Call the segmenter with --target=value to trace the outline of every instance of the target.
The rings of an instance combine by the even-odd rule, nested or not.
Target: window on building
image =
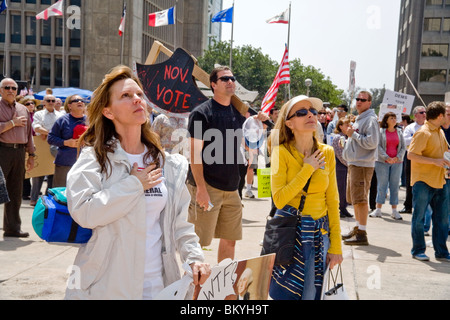
[[[36,81],[35,76],[36,78],[36,57],[35,55],[27,54],[25,58],[25,78],[24,80],[30,81],[31,84],[34,85]]]
[[[50,86],[51,72],[51,58],[49,57],[41,57],[40,62],[40,85],[43,86]]]
[[[51,44],[51,19],[47,20],[40,20],[41,28],[41,45],[46,45],[50,46]]]
[[[20,44],[21,42],[21,33],[22,35],[21,21],[22,21],[20,13],[19,14],[13,13],[11,15],[11,43],[16,43]]]
[[[10,69],[11,67],[10,77],[15,80],[18,81],[22,80],[21,77],[21,57],[20,53],[12,53],[10,57],[11,64]]]
[[[63,67],[62,57],[55,57],[55,78],[54,83],[55,81],[55,86],[60,87],[63,85],[62,77],[62,73]]]
[[[449,44],[424,44],[422,47],[422,56],[427,57],[448,57],[449,48]]]
[[[429,6],[442,6],[443,4],[443,0],[426,0],[426,5]]]
[[[441,18],[426,18],[424,24],[424,31],[438,31],[438,33],[441,29]]]
[[[69,86],[72,87],[80,87],[80,71],[81,67],[79,58],[71,57],[70,56],[69,65]]]
[[[35,16],[26,16],[26,44],[35,45],[36,43],[36,20]]]
[[[5,30],[6,16],[5,14],[1,14],[0,17],[0,41],[1,43],[5,43]]]
[[[443,30],[445,32],[450,32],[450,18],[444,18],[443,25],[442,31]]]
[[[420,81],[423,82],[446,83],[447,74],[447,70],[440,69],[423,69],[421,70],[420,71]]]
[[[55,19],[55,24],[56,28],[55,33],[55,45],[58,46],[62,47],[63,45],[63,30],[64,32],[63,25],[63,19],[59,18]]]

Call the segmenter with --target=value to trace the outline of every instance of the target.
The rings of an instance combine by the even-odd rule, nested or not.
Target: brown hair
[[[143,88],[141,82],[133,73],[131,69],[127,66],[119,65],[111,70],[105,77],[101,85],[94,91],[91,102],[88,108],[87,113],[90,126],[83,136],[80,139],[80,143],[84,145],[93,147],[98,161],[101,167],[101,173],[107,173],[107,163],[111,168],[111,164],[107,154],[109,152],[114,153],[116,146],[113,138],[120,138],[112,121],[103,115],[103,109],[107,107],[111,104],[111,87],[117,82],[122,80],[131,79],[135,81],[142,90]],[[144,157],[144,163],[148,164],[150,157],[154,158],[154,163],[159,167],[163,167],[159,160],[162,159],[164,162],[165,157],[159,136],[151,130],[149,119],[141,127],[141,142],[146,145],[148,152]]]
[[[429,120],[433,120],[439,117],[440,114],[443,114],[445,118],[446,110],[446,106],[444,102],[440,101],[433,101],[435,102],[431,102],[426,109],[426,119]]]
[[[386,113],[383,117],[382,121],[380,123],[380,128],[388,128],[387,120],[392,116],[397,117],[395,113],[391,112]],[[397,127],[397,124],[394,126]]]
[[[341,118],[337,121],[336,126],[334,132],[335,133],[337,134],[342,132],[340,126],[346,124],[350,124],[351,122],[351,121],[349,117],[345,117]]]

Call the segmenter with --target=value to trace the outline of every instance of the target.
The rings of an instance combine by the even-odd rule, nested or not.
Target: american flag
[[[277,97],[279,86],[282,84],[290,84],[290,73],[289,58],[289,54],[287,46],[286,47],[285,52],[283,56],[283,59],[280,66],[274,81],[272,85],[266,94],[263,100],[261,108],[261,112],[268,113],[274,107]]]
[[[63,16],[63,0],[60,0],[48,8],[37,15],[36,14],[36,18],[37,20],[42,19],[47,20],[49,17],[54,16]]]
[[[123,12],[119,28],[119,36],[122,36],[125,30],[126,14],[126,4],[124,4]]]

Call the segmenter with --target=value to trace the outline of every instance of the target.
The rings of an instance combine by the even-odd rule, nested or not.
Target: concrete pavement
[[[410,252],[411,246],[410,226],[411,214],[403,214],[403,221],[395,221],[390,216],[390,205],[383,205],[383,218],[369,218],[368,227],[369,246],[344,247],[344,261],[343,265],[344,283],[351,300],[450,300],[450,263],[437,261],[434,257],[434,251],[432,247],[427,248],[427,254],[432,259],[428,262],[422,262],[412,259]],[[77,251],[77,245],[49,244],[41,240],[34,232],[31,225],[32,207],[29,206],[29,201],[23,201],[21,215],[23,223],[22,230],[30,233],[30,237],[26,239],[3,238],[3,230],[0,228],[0,299],[15,300],[19,299],[46,300],[59,300],[64,297],[65,283],[68,275],[67,270],[72,264]],[[265,220],[270,208],[270,199],[244,199],[243,220],[243,240],[237,243],[236,260],[240,260],[258,256],[261,249],[260,242],[264,233]],[[214,240],[213,244],[204,250],[207,261],[214,265],[216,264],[218,240]],[[347,233],[354,225],[354,218],[341,219],[341,233]],[[400,189],[400,203],[403,202],[405,191]],[[3,221],[3,206],[0,204],[0,221]],[[349,206],[349,211],[353,214],[353,208]],[[426,241],[431,241],[431,237],[426,237]]]

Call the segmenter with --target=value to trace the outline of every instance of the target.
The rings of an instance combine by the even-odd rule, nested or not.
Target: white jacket
[[[139,180],[130,174],[132,167],[118,141],[116,152],[107,154],[113,168],[110,177],[100,171],[93,147],[84,148],[78,160],[69,172],[67,180],[67,194],[69,210],[74,220],[83,227],[93,229],[93,234],[88,243],[81,246],[75,260],[74,265],[79,272],[79,282],[69,283],[65,299],[142,299],[143,291],[146,237],[146,216],[144,190]],[[187,222],[187,214],[190,201],[190,195],[185,184],[188,167],[187,159],[180,155],[167,155],[164,168],[164,175],[168,193],[168,200],[165,208],[161,214],[160,222],[163,233],[162,243],[163,278],[165,287],[181,278],[180,269],[177,262],[176,251],[179,252],[182,263],[202,262],[204,257],[193,225]],[[72,273],[73,279],[77,280],[76,273]]]

